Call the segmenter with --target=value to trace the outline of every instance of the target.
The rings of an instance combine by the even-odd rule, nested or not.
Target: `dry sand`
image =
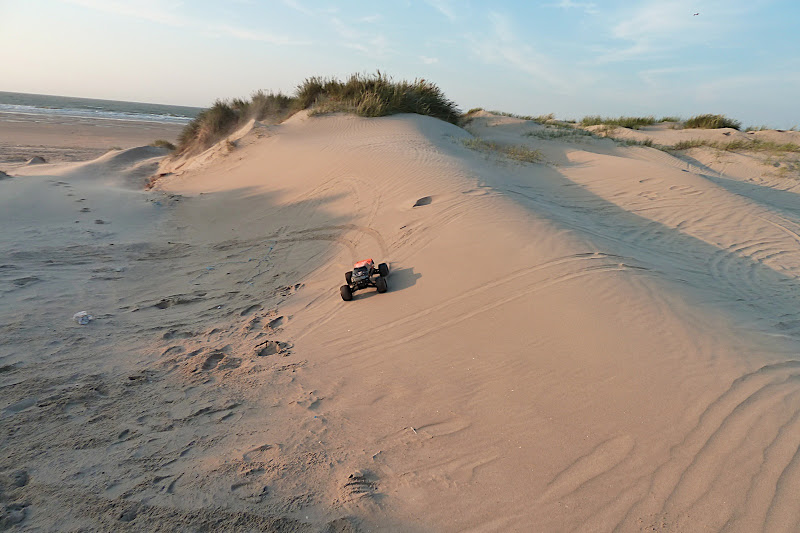
[[[171,174],[146,193],[140,185],[162,155],[153,148],[113,152],[93,162],[16,167],[0,184],[0,404],[2,501],[5,524],[43,530],[496,531],[796,531],[800,525],[800,361],[797,356],[800,327],[800,211],[794,174],[775,173],[758,158],[739,153],[735,173],[716,163],[716,151],[701,147],[679,157],[658,150],[581,136],[546,139],[526,134],[544,127],[507,117],[479,116],[468,128],[487,140],[539,149],[545,161],[531,165],[463,145],[472,133],[429,117],[403,115],[376,119],[298,114],[280,126],[253,124],[199,157],[163,165]],[[353,302],[342,302],[337,291],[353,261],[368,257],[390,263],[389,293],[359,292]],[[96,318],[86,327],[71,321],[72,313],[85,310]]]

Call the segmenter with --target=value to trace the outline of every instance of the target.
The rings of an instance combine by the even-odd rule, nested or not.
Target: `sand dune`
[[[18,168],[2,181],[0,293],[3,470],[6,520],[16,511],[28,527],[188,529],[207,527],[284,531],[794,531],[799,526],[800,366],[796,356],[800,331],[800,224],[795,177],[772,173],[758,157],[741,154],[729,173],[710,148],[696,148],[681,155],[585,136],[551,138],[529,134],[545,128],[527,121],[482,114],[466,130],[428,117],[401,115],[377,119],[298,114],[280,126],[249,125],[232,138],[193,158],[161,163],[164,176],[149,193],[136,188],[161,155],[147,148],[111,154],[89,163]],[[365,291],[344,303],[337,292],[353,262],[368,257],[391,264],[388,294]],[[521,145],[542,152],[542,163],[522,163],[465,145],[472,133],[494,143]],[[81,309],[96,317],[87,327],[69,321]],[[655,129],[633,134],[675,135],[675,130]]]

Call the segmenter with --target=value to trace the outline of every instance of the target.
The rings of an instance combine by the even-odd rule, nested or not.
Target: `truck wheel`
[[[340,287],[340,292],[341,296],[344,301],[351,301],[353,297],[352,293],[349,286],[348,285],[344,285]]]
[[[348,271],[350,272],[346,272],[345,277],[347,284],[350,285],[352,284],[352,271]]]
[[[383,293],[387,292],[388,288],[387,280],[383,277],[379,277],[376,281],[376,286],[377,290],[379,293]]]
[[[380,263],[378,267],[379,272],[381,277],[385,277],[389,275],[389,269],[387,264],[385,263]]]

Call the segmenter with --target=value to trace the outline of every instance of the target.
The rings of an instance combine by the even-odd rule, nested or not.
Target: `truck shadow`
[[[402,268],[391,271],[388,278],[389,292],[403,290],[415,285],[417,280],[423,276],[419,273],[415,273],[413,267]]]

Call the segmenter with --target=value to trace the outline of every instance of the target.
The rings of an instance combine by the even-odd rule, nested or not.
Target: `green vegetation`
[[[502,154],[511,159],[523,162],[534,163],[542,161],[543,157],[540,151],[519,145],[502,145],[492,142],[483,140],[477,137],[473,137],[468,139],[462,140],[465,146],[474,150],[485,152],[494,152]]]
[[[297,87],[296,98],[298,107],[302,109],[310,108],[318,113],[342,111],[368,117],[375,117],[401,113],[414,113],[431,116],[456,124],[461,115],[455,103],[447,99],[436,85],[423,79],[417,79],[412,82],[405,81],[395,82],[388,76],[379,71],[373,75],[353,74],[344,82],[334,78],[310,77]]]
[[[534,120],[534,117],[529,115],[520,115],[512,113],[494,110],[488,112],[495,115],[508,117],[512,118],[516,118],[522,120]]]
[[[554,113],[548,113],[550,114],[540,115],[532,118],[531,120],[540,124],[547,124],[556,121]]]
[[[594,133],[590,131],[578,128],[574,128],[570,126],[555,125],[542,130],[531,131],[523,134],[526,136],[547,140],[562,138],[591,137],[597,137]]]
[[[697,147],[704,146],[710,146],[712,142],[699,139],[691,139],[689,140],[681,141],[672,146],[671,149],[678,150],[685,150]]]
[[[639,140],[631,139],[627,139],[623,140],[613,139],[616,141],[624,142],[623,143],[628,146],[637,146],[654,147],[658,147],[654,143],[652,139]]]
[[[609,137],[616,131],[617,127],[616,125],[608,124],[602,124],[599,128],[595,129],[594,132],[604,137]]]
[[[783,178],[792,177],[794,178],[800,171],[800,162],[796,161],[785,161],[781,162],[773,162],[767,163],[772,166],[777,168],[777,175]]]
[[[555,115],[552,113],[538,116],[522,115],[494,110],[487,112],[494,115],[507,117],[536,122],[540,124],[553,124],[555,122]],[[484,108],[479,107],[470,109],[467,113],[461,116],[460,123],[462,127],[470,124],[475,117],[471,116],[480,111],[484,111]],[[557,122],[555,125],[559,125]]]
[[[737,130],[741,129],[741,122],[728,118],[723,115],[709,114],[704,114],[691,117],[684,124],[685,129],[686,128],[719,129],[720,128],[731,128]]]
[[[176,146],[172,143],[166,140],[162,139],[157,139],[150,144],[150,146],[157,147],[165,148],[171,151],[175,150]]]
[[[765,152],[773,154],[800,153],[800,145],[792,143],[778,143],[771,141],[765,141],[758,139],[736,140],[728,142],[722,142],[699,139],[693,139],[679,142],[668,148],[674,150],[684,150],[703,146],[717,149],[723,151],[738,151]]]
[[[235,99],[229,101],[223,100],[218,100],[209,108],[203,110],[182,130],[178,140],[178,147],[180,152],[184,152],[194,148],[204,149],[239,127],[252,118],[258,120],[270,119],[276,123],[286,119],[296,110],[294,106],[294,99],[280,93],[266,93],[262,91],[256,91],[249,100]]]
[[[249,115],[258,120],[272,119],[277,122],[284,120],[293,113],[294,107],[294,99],[281,93],[269,93],[259,90],[253,94],[251,100],[243,111],[245,115]]]
[[[623,116],[615,118],[609,117],[603,118],[605,117],[597,116],[585,116],[581,121],[581,125],[585,127],[596,125],[602,125],[628,128],[633,129],[640,129],[641,127],[651,125],[656,123],[655,116],[639,117],[633,117]]]
[[[294,96],[258,91],[249,99],[217,100],[211,107],[200,112],[194,120],[184,128],[179,137],[179,151],[184,152],[195,149],[204,149],[242,125],[249,119],[264,120],[268,118],[278,124],[300,109],[310,109],[313,114],[342,111],[354,113],[361,116],[374,117],[402,113],[414,113],[431,116],[456,124],[461,115],[455,103],[447,99],[436,85],[423,79],[396,82],[379,71],[373,75],[354,74],[344,81],[333,78],[311,77],[299,85]]]
[[[507,112],[499,111],[488,111],[491,113],[500,116],[515,118],[522,120],[532,121],[537,123],[544,124],[555,120],[555,115],[551,113],[544,115],[535,116],[527,115],[521,115]]]
[[[660,123],[667,122],[680,122],[682,118],[675,116],[666,116],[661,118],[658,122]]]

